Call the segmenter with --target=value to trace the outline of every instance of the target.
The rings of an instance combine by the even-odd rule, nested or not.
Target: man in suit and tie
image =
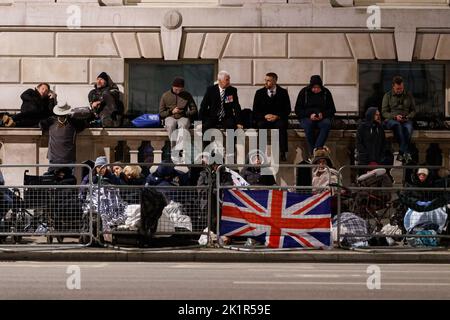
[[[201,104],[199,115],[202,125],[203,130],[205,131],[211,128],[228,129],[242,129],[243,127],[240,112],[241,114],[241,108],[239,102],[236,88],[230,85],[230,74],[225,71],[220,71],[218,74],[218,83],[212,86],[208,87]]]
[[[291,106],[289,96],[287,90],[277,85],[278,76],[275,73],[271,72],[266,74],[264,87],[256,91],[253,104],[253,114],[257,129],[278,129],[279,135],[280,157],[281,161],[286,161],[286,154],[288,151],[288,139],[287,134],[288,122],[288,118],[291,111]]]

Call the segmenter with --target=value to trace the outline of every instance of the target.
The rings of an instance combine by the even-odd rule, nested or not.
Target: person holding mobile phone
[[[57,103],[56,97],[56,93],[50,90],[50,85],[47,83],[39,83],[35,89],[28,89],[21,94],[22,103],[20,113],[10,116],[6,114],[1,118],[4,127],[38,127],[40,121],[52,116],[54,107]]]
[[[415,115],[415,103],[414,98],[411,93],[407,92],[405,89],[403,78],[399,76],[394,76],[392,83],[392,89],[384,95],[382,103],[382,115],[385,120],[384,125],[386,129],[392,130],[399,144],[399,152],[397,158],[397,160],[407,164],[412,160],[409,148],[413,130],[413,119]]]
[[[313,75],[310,80],[310,84],[299,92],[295,107],[295,112],[305,132],[309,154],[312,155],[315,149],[323,148],[328,137],[331,126],[332,120],[336,111],[335,106],[331,92],[324,86],[321,77],[318,75]],[[316,139],[315,135],[315,130],[317,129],[320,131]]]

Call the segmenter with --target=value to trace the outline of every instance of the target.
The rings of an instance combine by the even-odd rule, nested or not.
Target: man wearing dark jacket
[[[208,88],[201,103],[201,108],[199,114],[200,119],[202,122],[202,129],[205,131],[211,128],[232,129],[243,128],[241,116],[241,109],[238,98],[237,89],[230,85],[230,76],[228,72],[224,71],[220,71],[218,75],[218,84],[208,87]]]
[[[288,150],[288,139],[287,135],[288,119],[291,110],[291,106],[289,96],[287,90],[277,85],[278,75],[271,72],[266,74],[265,79],[265,87],[257,90],[254,97],[253,107],[254,121],[255,119],[257,129],[278,129],[279,134],[280,152],[281,152],[280,157],[282,161],[286,161],[286,156],[285,154]]]
[[[385,133],[381,121],[381,115],[378,109],[373,106],[366,111],[365,121],[359,125],[357,133],[357,144],[358,164],[361,165],[392,165],[393,160],[385,137]]]
[[[120,99],[120,92],[118,87],[106,72],[103,72],[98,75],[94,89],[89,92],[88,96],[89,102],[97,118],[103,127],[120,127],[123,113],[123,105]]]
[[[386,121],[385,122],[386,129],[391,129],[393,132],[399,144],[399,153],[396,160],[406,163],[406,164],[412,161],[412,157],[410,151],[410,142],[413,131],[413,119],[415,115],[415,103],[413,95],[405,90],[404,83],[402,77],[398,76],[393,78],[392,89],[384,95],[382,103],[382,114]]]
[[[276,181],[274,175],[262,175],[260,166],[263,164],[261,160],[261,156],[258,154],[248,158],[248,163],[256,166],[252,167],[246,167],[241,170],[241,175],[251,186],[256,185],[269,186],[276,185]]]
[[[51,116],[53,108],[57,103],[56,98],[56,94],[50,90],[49,84],[45,83],[41,83],[34,89],[28,89],[21,94],[22,104],[20,113],[12,116],[4,115],[2,121],[5,127],[37,127],[40,121]]]
[[[62,106],[55,106],[53,110],[54,116],[41,121],[40,125],[43,130],[48,130],[49,132],[48,155],[47,156],[50,164],[76,164],[76,135],[86,127],[85,121],[73,119],[70,115],[71,111],[71,107],[66,104]],[[48,170],[51,171],[52,167]]]
[[[331,122],[336,111],[332,95],[328,89],[324,87],[321,77],[318,75],[313,75],[310,80],[310,84],[299,92],[296,103],[295,112],[305,132],[306,137],[310,154],[313,154],[314,149],[323,147],[327,139],[331,126]],[[314,129],[319,128],[319,136],[315,139]]]

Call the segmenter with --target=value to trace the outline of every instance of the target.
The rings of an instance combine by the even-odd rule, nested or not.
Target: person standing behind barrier
[[[188,130],[190,126],[190,121],[197,113],[197,107],[191,94],[184,90],[185,83],[184,79],[180,77],[176,77],[173,81],[171,90],[165,92],[161,97],[159,111],[161,119],[164,119],[164,124],[170,138],[176,129],[184,129]],[[181,139],[175,142],[171,141],[171,148],[173,149],[176,144],[181,146],[180,153],[180,157],[182,152],[183,140]]]
[[[358,165],[393,165],[393,160],[392,155],[385,137],[385,132],[381,120],[381,115],[378,109],[373,106],[366,111],[365,121],[360,124],[357,131],[357,155]]]
[[[288,122],[288,118],[291,111],[291,104],[287,90],[281,87],[277,83],[278,78],[277,74],[271,72],[266,74],[264,87],[256,91],[254,98],[253,107],[254,120],[255,120],[257,129],[277,129],[279,133],[280,153],[280,157],[281,161],[286,161],[286,154],[288,151],[288,138],[287,134]]]
[[[48,130],[49,134],[48,153],[49,164],[76,164],[76,140],[77,134],[83,130],[87,125],[85,121],[81,120],[77,120],[70,117],[71,109],[69,105],[66,104],[62,106],[55,106],[53,109],[54,116],[40,122],[40,127],[44,130]],[[53,171],[55,168],[50,167],[49,172]]]
[[[386,119],[384,124],[386,128],[392,130],[399,144],[399,152],[396,160],[408,164],[412,159],[409,147],[413,131],[413,119],[415,115],[415,102],[412,94],[406,91],[402,77],[398,76],[393,78],[392,85],[392,89],[384,95],[382,103],[382,116]]]
[[[322,78],[318,75],[313,75],[310,80],[310,84],[299,92],[295,107],[295,112],[305,132],[309,152],[311,156],[315,148],[320,148],[324,146],[328,137],[329,132],[331,128],[332,120],[336,111],[335,106],[331,92],[323,86]],[[319,134],[316,140],[314,129],[319,129]]]
[[[241,106],[240,106],[236,88],[230,85],[230,74],[225,71],[220,71],[218,74],[218,84],[208,87],[201,103],[201,107],[199,113],[200,120],[202,121],[202,127],[203,131],[213,128],[224,129],[242,129],[243,127],[241,116]]]
[[[41,83],[34,89],[28,89],[21,94],[22,104],[20,113],[12,116],[4,115],[1,122],[4,127],[37,127],[40,121],[46,119],[52,115],[53,108],[57,104],[56,93],[50,90],[49,84],[45,83]]]

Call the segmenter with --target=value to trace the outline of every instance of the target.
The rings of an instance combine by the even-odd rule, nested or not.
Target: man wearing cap
[[[48,83],[39,83],[35,89],[28,89],[21,94],[22,104],[20,113],[12,116],[5,114],[0,120],[0,126],[11,127],[37,127],[40,121],[51,116],[53,107],[57,104],[56,97],[56,93],[50,90],[50,87]]]
[[[163,120],[170,139],[172,137],[172,133],[177,129],[184,129],[188,130],[190,126],[190,119],[194,118],[197,113],[197,107],[191,94],[184,90],[185,80],[180,77],[176,77],[173,81],[171,90],[166,91],[162,96],[160,100],[160,116]],[[179,141],[176,141],[176,145],[183,146],[182,135],[179,135],[180,137]],[[175,142],[171,140],[171,147],[175,148]]]
[[[332,95],[330,91],[324,86],[321,77],[318,75],[312,75],[309,86],[303,88],[298,95],[295,107],[295,112],[305,132],[310,155],[313,154],[314,149],[323,147],[327,139],[331,126],[332,119],[336,111]],[[319,129],[319,134],[316,140],[314,129]]]
[[[55,106],[53,109],[54,116],[40,122],[40,127],[44,130],[48,130],[49,135],[48,152],[47,156],[50,164],[72,164],[76,163],[76,135],[86,127],[85,121],[73,119],[70,115],[71,113],[71,107],[66,104],[62,106]],[[51,167],[48,171],[52,171]]]
[[[122,117],[124,110],[123,104],[120,98],[120,92],[118,87],[106,72],[101,72],[96,79],[96,84],[94,85],[94,89],[89,92],[88,97],[90,105],[95,114],[97,119],[103,127],[119,127],[121,124]]]

